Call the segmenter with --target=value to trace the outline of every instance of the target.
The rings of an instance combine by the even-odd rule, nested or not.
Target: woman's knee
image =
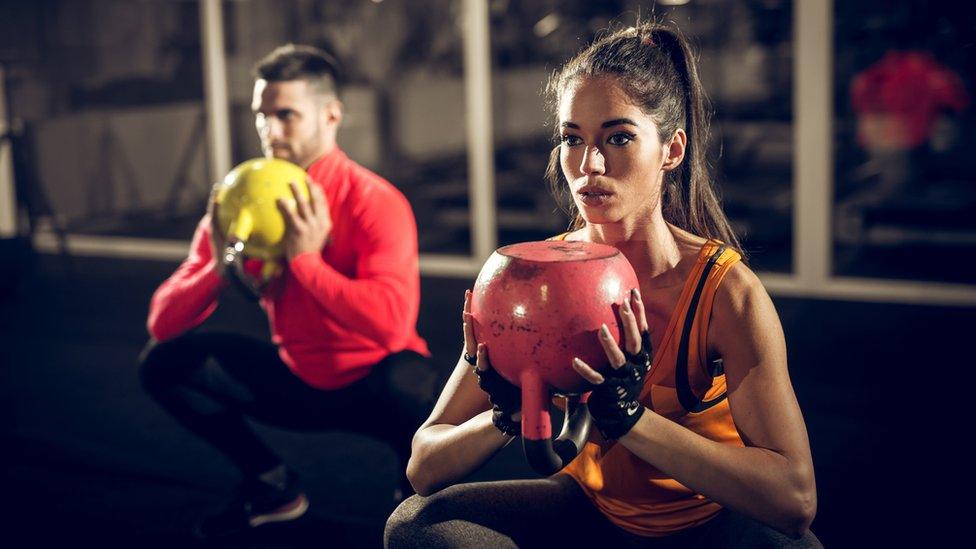
[[[413,495],[400,503],[387,520],[384,533],[384,547],[400,547],[423,546],[425,535],[424,531],[426,526],[421,520],[423,510],[429,499],[418,495]]]
[[[704,546],[749,547],[777,549],[822,549],[822,545],[819,540],[812,532],[808,531],[800,538],[792,538],[756,520],[736,512],[726,509],[718,519],[716,527],[711,529]]]

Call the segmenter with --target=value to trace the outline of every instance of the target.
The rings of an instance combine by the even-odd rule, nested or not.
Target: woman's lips
[[[588,189],[584,188],[576,192],[582,203],[588,206],[601,206],[607,203],[614,193],[600,189],[592,188]]]

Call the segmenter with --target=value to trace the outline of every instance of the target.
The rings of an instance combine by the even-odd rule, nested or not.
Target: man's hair
[[[341,80],[339,67],[335,58],[324,50],[306,45],[287,44],[276,48],[255,64],[252,73],[254,78],[274,82],[304,80],[321,95],[339,96]]]

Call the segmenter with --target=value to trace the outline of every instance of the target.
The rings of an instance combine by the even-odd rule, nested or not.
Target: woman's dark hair
[[[637,26],[618,30],[599,38],[566,63],[552,75],[546,89],[546,94],[553,112],[558,112],[559,102],[568,85],[580,79],[607,76],[615,77],[632,101],[655,121],[661,142],[669,142],[677,129],[683,129],[688,136],[683,163],[665,175],[662,196],[663,217],[671,224],[704,237],[718,239],[740,251],[740,243],[723,211],[713,186],[706,154],[711,112],[698,75],[697,62],[686,38],[673,26],[657,23],[642,23]],[[567,192],[559,165],[559,148],[557,144],[550,156],[546,177],[555,195],[564,199]],[[585,223],[569,199],[570,213],[575,216],[571,229],[581,228]]]
[[[306,80],[319,94],[338,97],[341,85],[341,72],[337,61],[332,55],[321,49],[310,46],[291,44],[287,44],[276,48],[256,63],[252,71],[253,78],[273,82]]]

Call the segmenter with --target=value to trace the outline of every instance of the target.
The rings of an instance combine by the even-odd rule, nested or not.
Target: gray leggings
[[[384,537],[384,546],[392,549],[446,547],[597,547],[601,546],[666,548],[675,547],[783,547],[796,548],[823,547],[811,532],[800,539],[792,539],[758,522],[726,509],[703,525],[664,538],[651,538],[634,535],[617,527],[596,510],[573,479],[565,475],[556,475],[547,479],[486,482],[455,485],[427,497],[413,496],[401,503],[388,520]]]

